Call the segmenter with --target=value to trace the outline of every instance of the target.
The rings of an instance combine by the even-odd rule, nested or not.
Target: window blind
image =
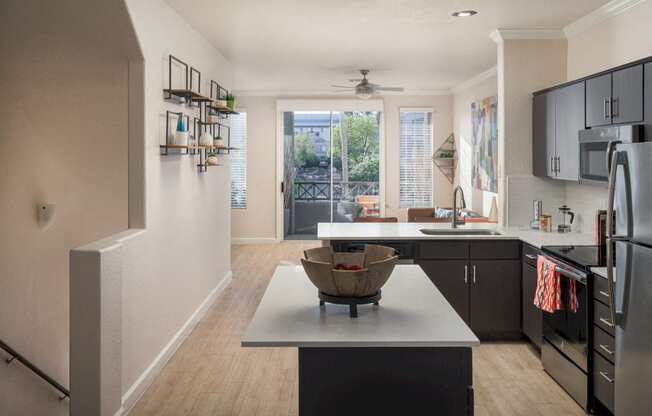
[[[432,200],[433,185],[432,178],[433,174],[432,149],[432,111],[414,110],[400,110],[400,208],[421,208],[432,207]]]
[[[231,208],[238,209],[245,209],[247,205],[246,159],[247,135],[247,112],[240,112],[240,114],[232,115],[230,120],[231,128],[231,137],[230,146],[237,148],[231,151]]]

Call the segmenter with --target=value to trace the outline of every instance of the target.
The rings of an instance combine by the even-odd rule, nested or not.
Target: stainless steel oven
[[[579,131],[579,182],[607,185],[609,174],[607,165],[615,146],[620,143],[630,143],[643,141],[644,133],[642,125],[625,125],[618,126],[595,128],[583,130]]]
[[[556,271],[560,273],[562,291],[566,291],[570,287],[569,280],[574,280],[577,303],[576,312],[567,308],[550,313],[543,312],[543,331],[544,341],[542,347],[542,361],[545,371],[553,377],[584,409],[588,408],[589,396],[588,392],[589,354],[589,319],[590,295],[587,287],[588,273],[554,258],[547,257],[556,263]],[[562,298],[566,298],[567,294],[562,292]]]

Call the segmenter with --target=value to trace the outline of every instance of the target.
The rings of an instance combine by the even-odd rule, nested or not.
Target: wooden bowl
[[[323,247],[304,251],[305,259],[301,259],[305,271],[312,283],[322,292],[328,295],[342,297],[365,297],[375,295],[388,280],[398,260],[394,249],[388,247],[373,245],[366,245],[363,253],[333,253],[330,247]],[[334,268],[339,264],[360,266],[361,270],[339,270]]]

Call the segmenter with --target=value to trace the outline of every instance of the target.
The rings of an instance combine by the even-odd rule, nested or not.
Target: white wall
[[[232,209],[231,214],[232,237],[237,241],[273,241],[276,237],[276,198],[279,191],[276,184],[276,97],[253,97],[246,96],[237,98],[238,107],[247,111],[247,153],[246,157],[247,171],[247,209]]]
[[[248,202],[247,209],[232,210],[232,234],[235,241],[273,241],[276,237],[276,199],[278,192],[276,181],[276,99],[285,97],[259,96],[238,96],[238,106],[247,110],[248,133],[247,162]],[[432,107],[434,112],[433,121],[434,150],[439,147],[452,131],[452,96],[405,96],[397,95],[383,97],[386,145],[385,149],[386,159],[385,171],[386,191],[386,216],[397,216],[403,220],[407,219],[407,210],[399,208],[399,107]],[[434,179],[433,181],[434,205],[450,205],[452,200],[452,186],[440,171],[433,166]],[[322,99],[333,99],[321,96],[309,98]]]
[[[195,110],[163,100],[162,89],[167,86],[167,54],[173,54],[201,71],[203,83],[202,91],[208,91],[208,81],[213,78],[229,89],[232,82],[232,67],[226,59],[162,0],[127,0],[127,4],[145,60],[145,146],[146,232],[125,243],[123,263],[123,364],[122,368],[123,392],[128,406],[140,394],[145,386],[139,379],[203,302],[230,272],[230,173],[228,156],[222,157],[224,166],[211,168],[205,173],[198,173],[196,156],[159,156],[159,145],[165,141],[164,118],[166,109],[196,114]]]
[[[472,181],[472,122],[471,103],[497,95],[497,78],[495,74],[477,83],[456,92],[454,96],[454,130],[459,158],[456,175],[456,183],[463,187],[468,207],[486,216],[490,213],[492,199],[498,194],[473,188]]]
[[[575,79],[652,55],[652,36],[650,36],[650,22],[652,18],[652,1],[643,1],[638,5],[618,15],[614,16],[595,25],[580,33],[570,36],[568,40],[568,57],[567,76],[569,80]]]
[[[0,16],[0,42],[3,55],[0,67],[0,85],[4,98],[0,103],[0,287],[0,338],[65,386],[69,386],[69,274],[68,251],[73,247],[125,229],[128,222],[128,136],[128,59],[137,53],[131,45],[134,40],[124,5],[119,2],[62,0],[55,2],[29,0],[3,1]],[[16,361],[8,365],[0,364],[0,415],[68,415],[68,401],[58,401],[58,393]],[[36,218],[36,204],[42,202],[56,203],[56,215],[49,229],[38,229]]]
[[[558,195],[564,193],[564,184],[549,180],[541,180],[532,176],[532,92],[564,82],[566,77],[566,41],[562,39],[541,40],[501,39],[498,43],[498,105],[499,165],[499,217],[502,223],[512,226],[521,226],[526,224],[532,210],[532,198],[517,192],[524,187],[538,195],[556,195],[552,200],[544,200],[545,211],[552,212]],[[509,185],[511,176],[519,185],[510,189]]]

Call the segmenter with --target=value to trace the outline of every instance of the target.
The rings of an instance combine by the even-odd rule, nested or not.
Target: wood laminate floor
[[[304,249],[319,246],[317,242],[306,241],[267,245],[234,246],[232,254],[233,283],[222,293],[206,315],[164,368],[130,414],[135,416],[148,415],[195,415],[199,416],[236,415],[286,416],[297,415],[297,350],[289,348],[240,348],[240,338],[252,317],[276,266],[283,262],[298,263]],[[473,357],[476,416],[579,416],[585,413],[549,376],[544,373],[538,358],[530,347],[523,343],[486,343],[475,349]]]

